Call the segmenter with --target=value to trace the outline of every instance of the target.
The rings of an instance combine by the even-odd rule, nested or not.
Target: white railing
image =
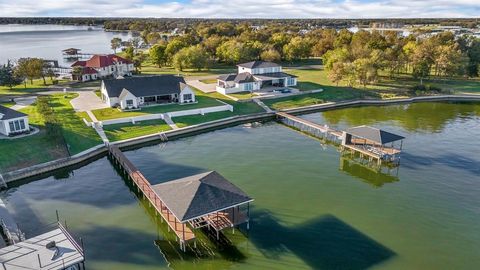
[[[172,118],[172,117],[176,117],[190,115],[199,115],[197,114],[203,115],[207,113],[217,112],[224,111],[232,111],[233,113],[233,106],[229,104],[224,104],[226,105],[211,107],[196,109],[187,110],[171,112],[167,113],[168,116]]]

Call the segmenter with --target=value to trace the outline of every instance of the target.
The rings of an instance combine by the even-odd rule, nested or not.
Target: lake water
[[[23,57],[38,57],[50,60],[59,60],[59,65],[66,65],[71,63],[71,61],[64,60],[61,51],[67,48],[73,47],[81,49],[84,53],[114,53],[110,47],[110,42],[113,37],[119,37],[126,41],[132,36],[128,33],[114,32],[105,32],[102,28],[96,27],[89,31],[87,26],[51,25],[0,25],[0,64],[4,64],[9,60],[17,60]]]
[[[106,158],[102,158],[81,168],[12,188],[0,194],[22,228],[30,236],[44,225],[55,220],[56,208],[75,235],[84,237],[88,269],[165,269],[169,264],[174,269],[239,269],[478,269],[480,265],[480,131],[480,104],[458,103],[418,103],[409,105],[353,108],[301,116],[308,119],[340,128],[363,124],[368,124],[406,136],[399,169],[381,173],[341,155],[337,148],[275,123],[269,123],[253,128],[238,126],[126,152],[128,156],[153,184],[215,169],[255,199],[251,213],[251,229],[248,234],[226,232],[235,247],[219,250],[212,249],[212,256],[180,258],[174,250],[177,246],[143,201],[136,196]],[[213,245],[203,237],[201,245]]]

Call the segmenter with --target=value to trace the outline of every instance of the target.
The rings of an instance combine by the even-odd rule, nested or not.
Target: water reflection
[[[324,215],[301,224],[291,227],[284,226],[272,215],[268,211],[263,211],[254,212],[253,225],[254,231],[249,238],[262,252],[266,257],[274,259],[279,257],[284,253],[291,252],[300,258],[313,269],[344,269],[357,270],[370,268],[389,259],[395,255],[393,251],[334,216],[332,215]]]
[[[328,111],[323,112],[322,115],[327,122],[331,125],[337,125],[343,122],[350,126],[367,125],[378,125],[379,122],[384,122],[393,121],[398,122],[400,126],[409,131],[435,132],[436,133],[441,132],[447,124],[457,119],[469,119],[480,116],[480,103],[473,103],[463,102],[469,106],[458,106],[459,102],[430,102],[426,103],[418,103],[401,105],[379,106],[367,106]]]
[[[399,181],[398,174],[399,166],[393,167],[384,165],[378,166],[376,164],[362,162],[366,159],[360,160],[356,159],[348,156],[349,155],[342,155],[340,158],[340,170],[363,181],[376,187],[381,187],[387,183],[393,183]]]

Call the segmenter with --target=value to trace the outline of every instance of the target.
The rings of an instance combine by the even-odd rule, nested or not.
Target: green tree
[[[199,70],[203,68],[207,68],[209,56],[208,54],[201,46],[197,45],[181,49],[181,50],[174,55],[172,62],[173,66],[178,70],[182,71],[185,68],[193,68]]]
[[[117,49],[121,48],[122,41],[121,38],[115,37],[111,39],[111,48],[114,52],[115,54],[117,50]]]
[[[36,58],[21,58],[20,60],[19,58],[15,71],[18,76],[30,80],[30,83],[33,84],[33,80],[39,78],[43,78],[44,82],[44,84],[46,84],[45,79],[44,68],[45,64],[43,60],[44,59]]]
[[[165,64],[167,60],[166,47],[165,45],[161,44],[157,44],[155,45],[149,49],[149,55],[150,59],[152,62],[153,63],[159,67],[160,67]]]
[[[281,60],[281,56],[279,52],[273,48],[269,48],[271,49],[266,50],[261,53],[260,58],[265,61],[273,61],[271,62],[279,61]]]
[[[311,45],[307,40],[303,38],[298,36],[291,39],[290,42],[283,47],[283,53],[286,59],[290,61],[296,60],[309,57],[311,53]]]
[[[13,64],[12,65],[10,61],[7,61],[7,63],[0,67],[0,85],[2,86],[6,86],[10,89],[14,88],[12,87],[22,83],[22,78],[15,74]]]
[[[179,38],[175,38],[168,43],[165,49],[165,53],[167,58],[167,61],[171,61],[174,55],[179,51],[184,48],[188,46],[188,44],[183,40]]]

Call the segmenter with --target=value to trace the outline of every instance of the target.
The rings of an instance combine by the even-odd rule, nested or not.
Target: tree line
[[[11,89],[15,86],[24,83],[25,88],[28,80],[32,85],[34,79],[42,79],[45,86],[46,84],[46,77],[50,77],[50,79],[54,84],[55,82],[54,78],[55,76],[51,63],[40,58],[20,58],[15,64],[8,60],[6,64],[0,66],[0,86],[5,86]]]
[[[206,68],[213,63],[233,64],[255,60],[278,61],[294,61],[311,57],[322,57],[330,79],[334,82],[346,82],[349,86],[358,83],[365,85],[376,81],[380,73],[384,72],[392,77],[407,73],[421,81],[428,76],[462,76],[475,77],[479,76],[480,52],[480,39],[472,37],[455,37],[451,32],[444,32],[424,39],[414,35],[403,37],[394,32],[360,31],[353,33],[345,29],[338,31],[334,29],[317,29],[303,33],[294,26],[271,25],[267,27],[254,27],[248,23],[234,24],[227,22],[213,23],[201,23],[182,35],[168,38],[168,41],[154,32],[142,31],[141,37],[143,41],[151,46],[149,53],[150,60],[158,66],[171,65],[178,69],[190,68],[199,69]]]

